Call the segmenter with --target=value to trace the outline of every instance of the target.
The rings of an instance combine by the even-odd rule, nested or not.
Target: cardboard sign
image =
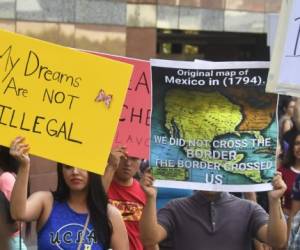
[[[124,104],[122,113],[119,122],[113,145],[114,148],[119,145],[123,145],[127,147],[128,154],[131,156],[143,159],[149,159],[150,130],[151,100],[151,85],[150,62],[142,60],[105,54],[104,53],[90,52],[97,55],[106,57],[135,65],[132,75]]]
[[[49,159],[91,171],[100,174],[104,172],[119,118],[131,75],[133,66],[116,61],[91,55],[46,42],[0,30],[0,143],[8,147],[17,134],[25,137],[31,148],[30,153]]]

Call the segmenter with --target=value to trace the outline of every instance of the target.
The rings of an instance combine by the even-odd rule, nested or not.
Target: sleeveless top
[[[38,233],[38,250],[77,250],[87,217],[88,214],[78,213],[71,209],[67,203],[68,202],[60,202],[54,201],[53,207],[50,215],[47,221]],[[103,243],[96,243],[96,236],[91,223],[89,223],[85,233],[85,235],[81,245],[81,250],[104,250]]]

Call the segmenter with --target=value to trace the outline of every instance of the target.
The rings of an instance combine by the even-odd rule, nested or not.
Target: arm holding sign
[[[157,192],[153,185],[154,178],[148,170],[143,175],[141,179],[141,184],[144,191],[147,197],[147,202],[143,210],[142,216],[140,221],[140,225],[141,237],[144,246],[152,246],[159,243],[167,237],[167,232],[165,228],[158,224],[157,220],[156,207],[156,198]]]
[[[286,190],[286,185],[282,179],[281,173],[277,172],[273,179],[272,183],[274,190],[268,193],[269,203],[269,219],[268,223],[260,227],[257,233],[257,238],[261,241],[266,243],[271,246],[275,248],[280,248],[284,247],[287,241],[287,224],[281,206],[281,202],[280,200]]]
[[[17,220],[30,222],[31,221],[38,221],[38,229],[45,223],[47,217],[46,216],[47,212],[49,214],[51,210],[53,200],[52,196],[50,192],[37,192],[31,195],[29,199],[27,199],[27,195],[28,183],[30,167],[30,159],[28,154],[29,150],[29,145],[25,143],[25,138],[21,137],[17,137],[12,143],[10,149],[11,155],[17,159],[20,165],[18,173],[14,187],[12,192],[11,201],[11,213],[13,218]]]
[[[129,246],[127,233],[125,225],[121,214],[117,208],[110,204],[108,204],[108,214],[113,227],[113,230],[111,238],[111,249],[116,250],[129,250]]]
[[[104,174],[102,177],[102,183],[105,191],[107,192],[113,179],[115,173],[119,166],[121,158],[125,158],[126,160],[127,156],[126,147],[122,146],[120,146],[113,149],[112,150],[109,157],[107,166],[105,170]]]
[[[71,248],[77,249],[81,231],[73,224],[84,226],[86,223],[90,232],[94,232],[93,237],[85,235],[89,240],[84,242],[85,245],[94,244],[98,244],[101,248],[106,249],[111,247],[115,250],[128,250],[129,246],[126,229],[119,211],[108,203],[105,192],[102,186],[100,176],[79,168],[59,163],[57,166],[57,176],[58,182],[57,189],[54,193],[46,192],[37,192],[33,194],[27,200],[26,195],[30,168],[29,147],[25,142],[25,138],[17,137],[11,144],[10,153],[19,161],[20,167],[11,199],[11,211],[14,218],[26,221],[37,221],[37,228],[39,237],[38,246],[39,249],[47,248],[52,244],[48,234],[51,229],[62,235],[56,236],[63,238],[65,234],[59,229],[67,227],[73,234],[66,240],[62,240],[58,243],[61,249]]]
[[[254,242],[254,249],[257,250],[273,250],[269,246],[263,243],[262,243],[255,239]],[[245,192],[244,195],[245,199],[252,201],[256,203],[257,203],[257,196],[255,192]]]

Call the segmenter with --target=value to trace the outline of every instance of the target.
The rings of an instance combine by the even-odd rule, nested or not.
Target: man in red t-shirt
[[[103,177],[103,184],[108,194],[109,202],[119,209],[121,213],[127,229],[129,240],[130,250],[143,250],[144,248],[140,239],[139,223],[146,200],[146,196],[139,183],[134,177],[138,171],[141,163],[140,159],[133,157],[127,156],[126,149],[125,147],[119,147],[112,150],[107,168]],[[155,247],[151,248],[147,248],[147,250],[156,249]]]

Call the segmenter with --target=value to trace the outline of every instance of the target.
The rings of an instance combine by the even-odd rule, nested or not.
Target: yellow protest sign
[[[39,40],[0,30],[0,144],[8,146],[17,135],[25,136],[31,147],[30,153],[49,159],[71,165],[97,173],[102,174],[104,171],[113,140],[130,79],[133,67],[132,65],[81,52]]]

